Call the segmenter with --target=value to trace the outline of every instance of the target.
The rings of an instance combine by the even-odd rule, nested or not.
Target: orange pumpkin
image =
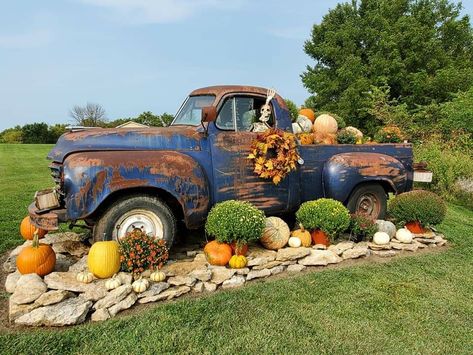
[[[38,234],[35,232],[32,245],[24,248],[17,257],[16,262],[17,267],[20,273],[23,274],[35,273],[41,276],[45,276],[54,270],[56,259],[56,255],[53,249],[48,244],[39,244]]]
[[[337,140],[337,138],[336,136],[337,135],[318,132],[314,134],[314,143],[317,144],[336,144]]]
[[[336,134],[338,130],[338,124],[335,118],[327,114],[322,114],[315,119],[313,126],[313,132],[325,133],[330,134]]]
[[[302,133],[297,135],[302,145],[309,145],[314,143],[314,138],[313,134],[309,133]]]
[[[311,120],[312,124],[314,122],[315,118],[315,114],[313,110],[309,108],[303,108],[299,110],[299,115],[302,115],[306,117]]]
[[[32,240],[35,233],[36,231],[38,235],[38,238],[42,238],[46,234],[47,230],[40,229],[33,225],[29,216],[26,216],[22,221],[20,225],[20,233],[25,240]]]
[[[228,263],[231,258],[233,254],[232,249],[228,244],[224,243],[220,243],[214,240],[206,244],[204,248],[204,253],[208,262],[212,265],[224,266]]]
[[[300,229],[295,230],[291,233],[291,237],[296,237],[300,239],[303,247],[310,247],[312,243],[311,235],[309,231],[305,230],[304,226],[301,223],[300,225]]]

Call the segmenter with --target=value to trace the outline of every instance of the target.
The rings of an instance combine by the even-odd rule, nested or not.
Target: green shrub
[[[265,227],[265,214],[248,202],[229,200],[217,204],[212,208],[207,218],[205,229],[208,234],[215,237],[216,241],[227,243],[235,242],[241,245],[260,238]]]
[[[395,219],[398,224],[402,224],[413,221],[418,221],[424,227],[441,223],[445,217],[446,213],[446,205],[441,197],[432,192],[423,190],[416,190],[404,193],[403,193],[389,200],[388,209],[389,215]]]
[[[337,142],[340,144],[354,144],[357,142],[357,138],[356,134],[352,131],[349,131],[345,129],[341,129],[337,135]]]
[[[291,121],[294,122],[296,121],[299,115],[299,111],[296,104],[292,101],[288,99],[285,99],[286,106],[287,106],[291,117]]]
[[[367,240],[371,239],[378,229],[378,227],[373,219],[368,216],[360,213],[350,214],[350,233],[353,239],[358,242],[358,241]]]
[[[402,142],[402,134],[399,128],[395,126],[388,126],[380,129],[376,134],[374,138],[376,142],[383,143],[398,143]]]
[[[317,200],[304,202],[296,213],[297,221],[309,230],[314,230],[319,229],[323,231],[332,239],[347,229],[350,223],[350,218],[348,210],[341,202],[331,199],[322,198]]]

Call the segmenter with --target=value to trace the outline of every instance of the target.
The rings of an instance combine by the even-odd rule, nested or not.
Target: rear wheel
[[[347,207],[351,213],[359,213],[364,214],[374,219],[382,219],[386,216],[387,202],[387,196],[386,192],[382,186],[378,184],[366,184],[358,187],[353,191],[347,203]]]
[[[165,240],[168,247],[171,247],[176,233],[176,220],[171,210],[163,201],[158,198],[144,195],[132,195],[117,201],[110,207],[106,211],[99,219],[94,227],[94,241],[109,240],[120,240],[128,233],[136,229],[140,229],[150,236]]]

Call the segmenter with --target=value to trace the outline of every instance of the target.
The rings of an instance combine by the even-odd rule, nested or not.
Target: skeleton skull
[[[269,120],[271,113],[271,109],[269,105],[267,104],[266,104],[261,107],[261,115],[259,119],[262,122],[266,122]]]

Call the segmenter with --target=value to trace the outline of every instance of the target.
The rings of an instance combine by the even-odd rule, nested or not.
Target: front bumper
[[[42,213],[38,213],[38,209],[33,201],[28,208],[29,216],[31,220],[32,224],[39,228],[49,231],[53,231],[58,230],[59,222],[66,222],[66,209],[55,209]]]

